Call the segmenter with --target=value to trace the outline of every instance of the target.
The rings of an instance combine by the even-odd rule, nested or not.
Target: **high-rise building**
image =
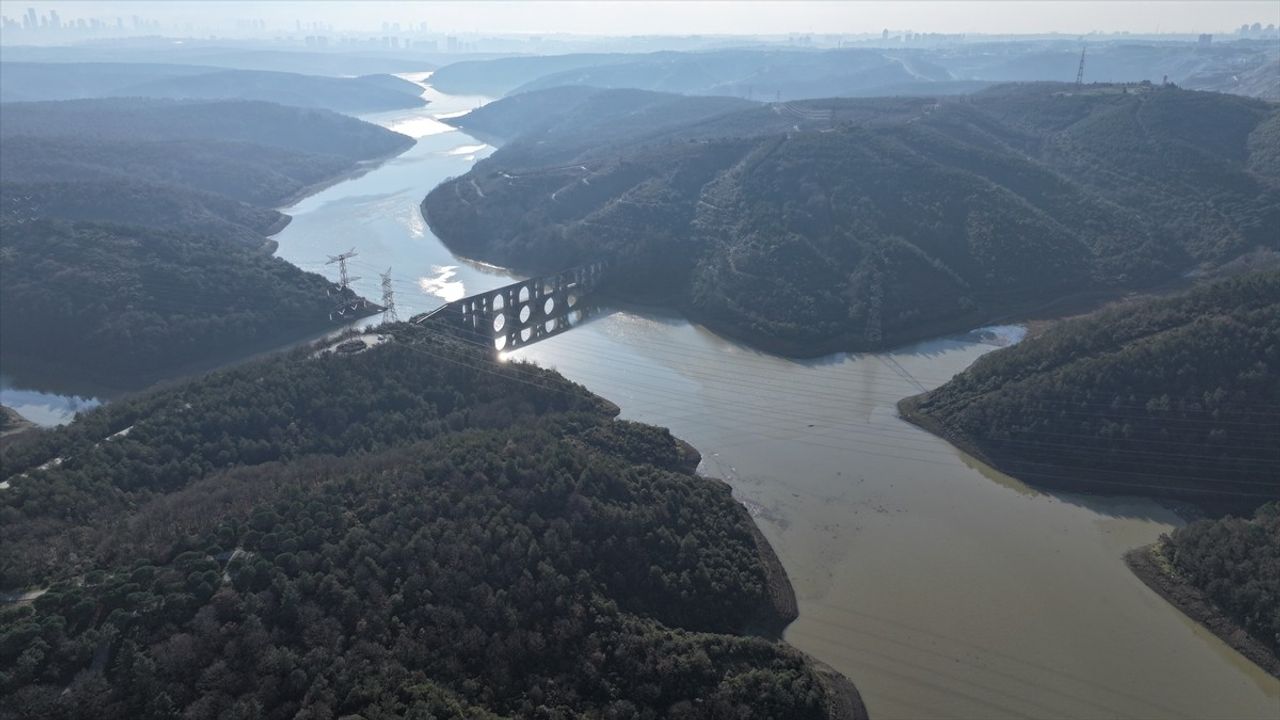
[[[38,28],[38,21],[35,9],[33,8],[27,8],[26,14],[24,15],[23,24],[24,29],[33,30]]]
[[[49,10],[49,27],[55,30],[62,29],[59,13],[55,10]]]

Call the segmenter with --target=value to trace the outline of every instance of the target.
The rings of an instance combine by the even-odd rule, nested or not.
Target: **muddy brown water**
[[[621,406],[624,417],[666,426],[703,452],[702,473],[727,479],[777,551],[797,591],[801,617],[787,629],[785,639],[848,675],[858,685],[874,718],[1280,718],[1280,684],[1163,601],[1128,571],[1121,557],[1126,550],[1151,542],[1181,522],[1173,512],[1150,500],[1039,492],[988,468],[896,416],[895,401],[939,384],[994,348],[992,333],[932,340],[889,353],[833,356],[804,362],[771,357],[719,338],[680,319],[613,312],[553,339],[519,350],[514,357],[552,367]],[[505,271],[455,259],[425,225],[417,208],[427,192],[445,178],[461,174],[492,148],[438,121],[438,117],[467,111],[486,99],[450,97],[426,90],[432,106],[366,117],[419,138],[415,148],[361,177],[340,183],[285,209],[295,219],[279,236],[279,255],[306,268],[337,276],[325,257],[356,247],[357,291],[379,298],[377,272],[391,267],[401,317],[512,281]]]

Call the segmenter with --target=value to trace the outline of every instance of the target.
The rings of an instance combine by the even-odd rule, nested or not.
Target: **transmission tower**
[[[1076,86],[1078,87],[1082,86],[1084,73],[1085,61],[1085,56],[1086,46],[1082,45],[1082,49],[1076,79]]]
[[[387,322],[398,322],[398,317],[395,306],[394,293],[391,276],[391,267],[386,272],[380,274],[382,291],[382,304],[385,309],[384,317]]]
[[[338,263],[339,267],[340,278],[339,285],[339,291],[347,291],[351,282],[361,279],[357,277],[350,277],[348,271],[347,260],[357,255],[354,248],[344,253],[330,257],[326,264]]]

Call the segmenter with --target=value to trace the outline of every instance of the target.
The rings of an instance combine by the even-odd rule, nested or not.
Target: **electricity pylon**
[[[380,274],[382,291],[382,304],[385,308],[384,317],[385,321],[392,322],[398,322],[398,317],[395,306],[394,293],[391,277],[391,267],[386,272]]]
[[[345,253],[330,257],[326,264],[338,263],[340,276],[339,287],[339,291],[345,291],[349,289],[349,284],[361,278],[357,277],[350,277],[348,273],[347,260],[357,255],[357,252],[353,248]]]

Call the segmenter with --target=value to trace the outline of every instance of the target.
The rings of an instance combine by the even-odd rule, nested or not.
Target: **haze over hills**
[[[316,76],[291,73],[178,65],[115,63],[36,63],[0,62],[0,102],[37,101],[115,97],[258,100],[294,106],[322,108],[347,113],[366,113],[422,106],[421,86],[388,74],[345,78]]]
[[[4,362],[54,382],[69,376],[115,388],[139,387],[193,363],[235,354],[279,336],[302,337],[328,326],[337,302],[330,282],[272,257],[263,235],[277,231],[288,219],[272,208],[314,185],[352,171],[359,163],[402,150],[413,142],[409,138],[331,112],[249,102],[183,102],[129,99],[0,104],[0,220],[3,224],[0,295]]]
[[[883,347],[941,332],[959,330],[1085,292],[1108,292],[1166,281],[1203,264],[1221,263],[1257,247],[1280,248],[1280,174],[1274,149],[1279,120],[1276,107],[1256,100],[1153,86],[1006,85],[960,99],[845,99],[744,106],[728,99],[690,98],[636,91],[550,90],[515,95],[452,122],[491,135],[519,132],[469,173],[431,191],[423,211],[440,238],[464,256],[532,271],[559,269],[600,257],[615,262],[621,296],[677,307],[714,329],[765,347],[801,355]],[[647,117],[677,118],[686,111],[686,120],[650,126]]]
[[[128,64],[233,69],[337,77],[349,77],[413,71],[428,71],[437,67],[432,60],[409,53],[367,52],[319,52],[297,48],[279,49],[269,44],[243,45],[208,42],[186,42],[179,44],[155,38],[115,44],[87,44],[61,46],[5,45],[4,62],[23,63]]]
[[[750,47],[699,52],[662,52],[643,54],[588,54],[503,58],[452,63],[434,73],[432,84],[447,92],[507,95],[565,85],[642,89],[686,94],[725,95],[763,100],[790,100],[835,97],[960,94],[1008,81],[1074,81],[1082,45],[1064,41],[992,42],[941,45],[937,47],[874,47],[819,50],[795,48]],[[1280,51],[1273,43],[1235,43],[1205,47],[1188,43],[1152,43],[1109,41],[1088,43],[1086,78],[1093,82],[1162,82],[1165,78],[1189,88],[1229,92],[1275,100],[1280,98],[1280,75],[1275,67]]]
[[[0,18],[0,404],[0,457],[0,720],[369,720],[457,718],[660,720],[1085,717],[1275,717],[1280,680],[1280,446],[1280,103],[1280,34],[1253,24],[1197,42],[1187,27],[1245,12],[1189,3],[1159,10],[1183,35],[1124,36],[1114,18],[1154,19],[1149,9],[1105,4],[1032,38],[879,29],[899,4],[749,3],[726,8],[653,2],[651,16],[688,16],[652,36],[622,37],[647,6],[409,4],[209,4],[153,5],[169,19],[198,8],[181,37],[126,37],[131,18],[71,20],[113,4],[71,3]],[[1002,3],[986,18],[955,2],[912,24],[1038,22],[1080,11]],[[774,16],[766,35],[689,35],[701,27]],[[499,27],[593,22],[601,36]],[[1181,610],[1258,666],[1190,631]],[[353,259],[320,275],[304,271],[351,247]],[[486,58],[476,50],[585,53]],[[488,12],[492,22],[462,32],[444,29]],[[13,47],[18,42],[88,41],[69,47]],[[358,296],[380,290],[390,313]],[[339,114],[388,110],[366,122]],[[325,26],[340,15],[363,29]]]

